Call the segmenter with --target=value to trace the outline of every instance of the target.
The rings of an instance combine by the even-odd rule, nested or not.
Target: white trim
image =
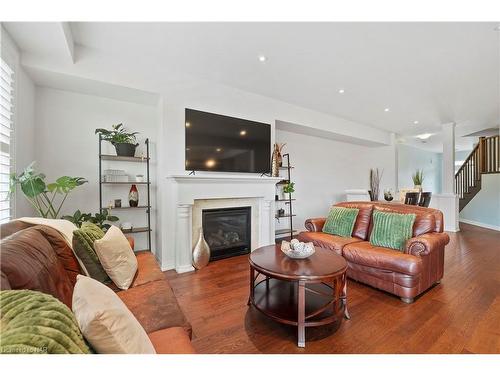
[[[464,219],[459,219],[460,222],[464,223],[481,227],[497,231],[500,231],[500,226],[497,226],[489,224],[481,223],[476,221]]]

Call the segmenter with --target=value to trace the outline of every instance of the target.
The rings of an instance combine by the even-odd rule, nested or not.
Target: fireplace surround
[[[169,201],[175,209],[165,217],[165,229],[162,233],[162,244],[170,244],[174,246],[162,246],[164,250],[162,257],[162,269],[169,269],[174,268],[178,273],[193,271],[192,260],[192,250],[202,225],[202,210],[231,207],[251,207],[251,220],[250,251],[262,246],[274,243],[275,220],[274,216],[275,196],[275,184],[282,178],[250,175],[234,175],[200,174],[195,176],[181,175],[172,175],[167,178],[170,183]]]

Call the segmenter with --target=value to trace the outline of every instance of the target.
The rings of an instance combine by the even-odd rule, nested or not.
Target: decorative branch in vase
[[[374,169],[370,169],[370,197],[372,201],[377,201],[379,197],[380,185],[381,180],[383,175],[383,169],[380,173],[378,168]]]

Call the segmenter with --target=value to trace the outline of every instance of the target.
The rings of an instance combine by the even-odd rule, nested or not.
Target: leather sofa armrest
[[[416,237],[414,237],[407,241],[405,253],[416,256],[420,256],[429,255],[433,250],[438,248],[443,247],[449,243],[449,236],[445,233],[440,233],[435,232],[431,233],[427,233]]]
[[[305,227],[308,231],[313,232],[321,232],[325,223],[326,219],[327,218],[310,218],[312,219],[307,219],[305,222]]]

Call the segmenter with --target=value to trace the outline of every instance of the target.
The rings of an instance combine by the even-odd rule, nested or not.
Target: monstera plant
[[[20,175],[11,174],[10,179],[10,194],[14,193],[18,185],[26,198],[35,209],[39,215],[45,218],[50,218],[54,219],[58,217],[62,207],[71,191],[87,182],[86,178],[80,177],[61,176],[55,182],[47,183],[45,181],[46,177],[44,173],[39,173],[35,170],[33,161]]]

